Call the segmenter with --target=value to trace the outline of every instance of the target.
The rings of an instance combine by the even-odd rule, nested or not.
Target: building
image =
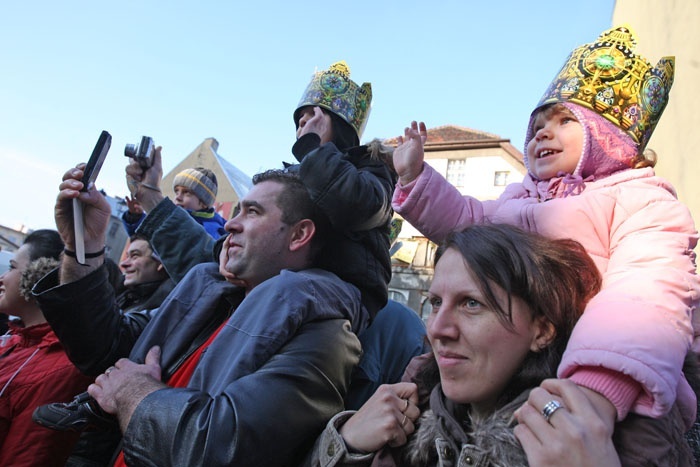
[[[635,51],[655,65],[662,56],[675,56],[675,75],[669,102],[648,144],[658,155],[658,162],[655,168],[657,174],[669,180],[674,186],[681,201],[688,206],[697,224],[700,217],[700,184],[696,181],[700,171],[700,134],[697,130],[700,125],[700,114],[696,110],[700,104],[700,94],[697,89],[700,82],[700,33],[698,29],[700,22],[700,0],[681,0],[666,2],[651,0],[616,0],[611,25],[627,23],[636,32],[639,42]]]
[[[240,198],[244,196],[252,186],[251,177],[246,174],[225,159],[217,152],[219,144],[215,138],[207,138],[167,174],[163,177],[161,188],[164,194],[170,198],[174,198],[173,181],[176,175],[187,168],[202,167],[212,170],[217,177],[218,187],[215,209],[224,219],[229,219]]]
[[[17,230],[4,226],[0,225],[0,275],[8,271],[9,267],[10,261],[14,255],[14,252],[21,246],[29,232]]]
[[[500,195],[508,183],[520,182],[526,173],[522,153],[513,146],[509,140],[489,133],[452,125],[445,125],[428,130],[428,138],[424,147],[426,163],[438,171],[463,194],[467,194],[481,200],[494,199]],[[389,286],[389,297],[412,308],[425,318],[430,307],[427,301],[427,291],[432,278],[432,263],[436,246],[405,221],[397,240],[401,245],[392,256],[392,279]],[[394,139],[385,140],[385,144],[396,146],[398,140]]]
[[[105,256],[118,264],[120,263],[125,246],[128,240],[128,236],[121,219],[123,214],[128,209],[123,198],[113,197],[102,191],[111,208],[111,213],[107,229],[105,241]]]
[[[0,225],[0,251],[5,251],[12,252],[16,250],[21,246],[29,232],[27,229],[22,230],[18,230],[5,226]]]

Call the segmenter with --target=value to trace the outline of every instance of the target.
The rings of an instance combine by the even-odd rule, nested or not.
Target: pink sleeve
[[[592,390],[604,396],[617,408],[618,420],[623,420],[627,415],[638,396],[642,386],[632,378],[621,373],[601,367],[580,367],[568,378],[578,385]]]
[[[441,175],[428,165],[424,163],[423,170],[417,179],[405,186],[397,185],[392,200],[392,206],[394,210],[433,242],[440,243],[450,232],[463,229],[472,224],[480,222],[484,219],[483,204],[474,198],[463,195]]]
[[[560,378],[574,377],[585,385],[592,384],[615,404],[621,417],[629,410],[642,415],[660,417],[670,410],[683,383],[682,367],[693,336],[691,317],[698,303],[700,281],[695,272],[695,256],[692,250],[697,244],[697,234],[687,208],[666,192],[651,190],[648,185],[644,191],[629,187],[619,198],[610,227],[609,261],[603,276],[603,288],[590,302],[574,329],[558,371]],[[625,375],[642,386],[630,407],[628,402],[631,387],[612,388],[612,381],[620,382]],[[610,374],[594,378],[585,368],[600,367],[621,375],[612,379]]]

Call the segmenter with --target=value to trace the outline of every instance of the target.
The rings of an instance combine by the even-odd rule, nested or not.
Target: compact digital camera
[[[142,136],[140,143],[138,145],[134,144],[126,144],[124,151],[124,155],[137,161],[143,169],[147,169],[151,167],[153,163],[153,157],[155,146],[152,138],[147,136]]]

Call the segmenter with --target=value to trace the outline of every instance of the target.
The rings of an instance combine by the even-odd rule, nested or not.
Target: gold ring
[[[405,424],[407,420],[407,416],[404,414],[401,424],[402,427],[406,425]]]

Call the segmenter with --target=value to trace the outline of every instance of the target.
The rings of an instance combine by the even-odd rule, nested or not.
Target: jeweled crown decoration
[[[564,65],[536,107],[551,103],[569,101],[591,109],[603,116],[628,133],[639,146],[640,152],[644,149],[668,102],[669,92],[673,82],[675,63],[675,57],[663,57],[654,68],[645,58],[633,53],[637,43],[636,35],[628,25],[622,25],[605,31],[599,36],[597,41],[577,48],[571,53]]]
[[[297,122],[297,111],[304,106],[318,106],[335,113],[352,126],[360,139],[369,117],[372,96],[371,83],[363,83],[361,87],[350,79],[350,69],[345,61],[339,61],[331,65],[328,70],[317,72],[313,75],[311,81],[304,92],[296,110],[294,116]]]

